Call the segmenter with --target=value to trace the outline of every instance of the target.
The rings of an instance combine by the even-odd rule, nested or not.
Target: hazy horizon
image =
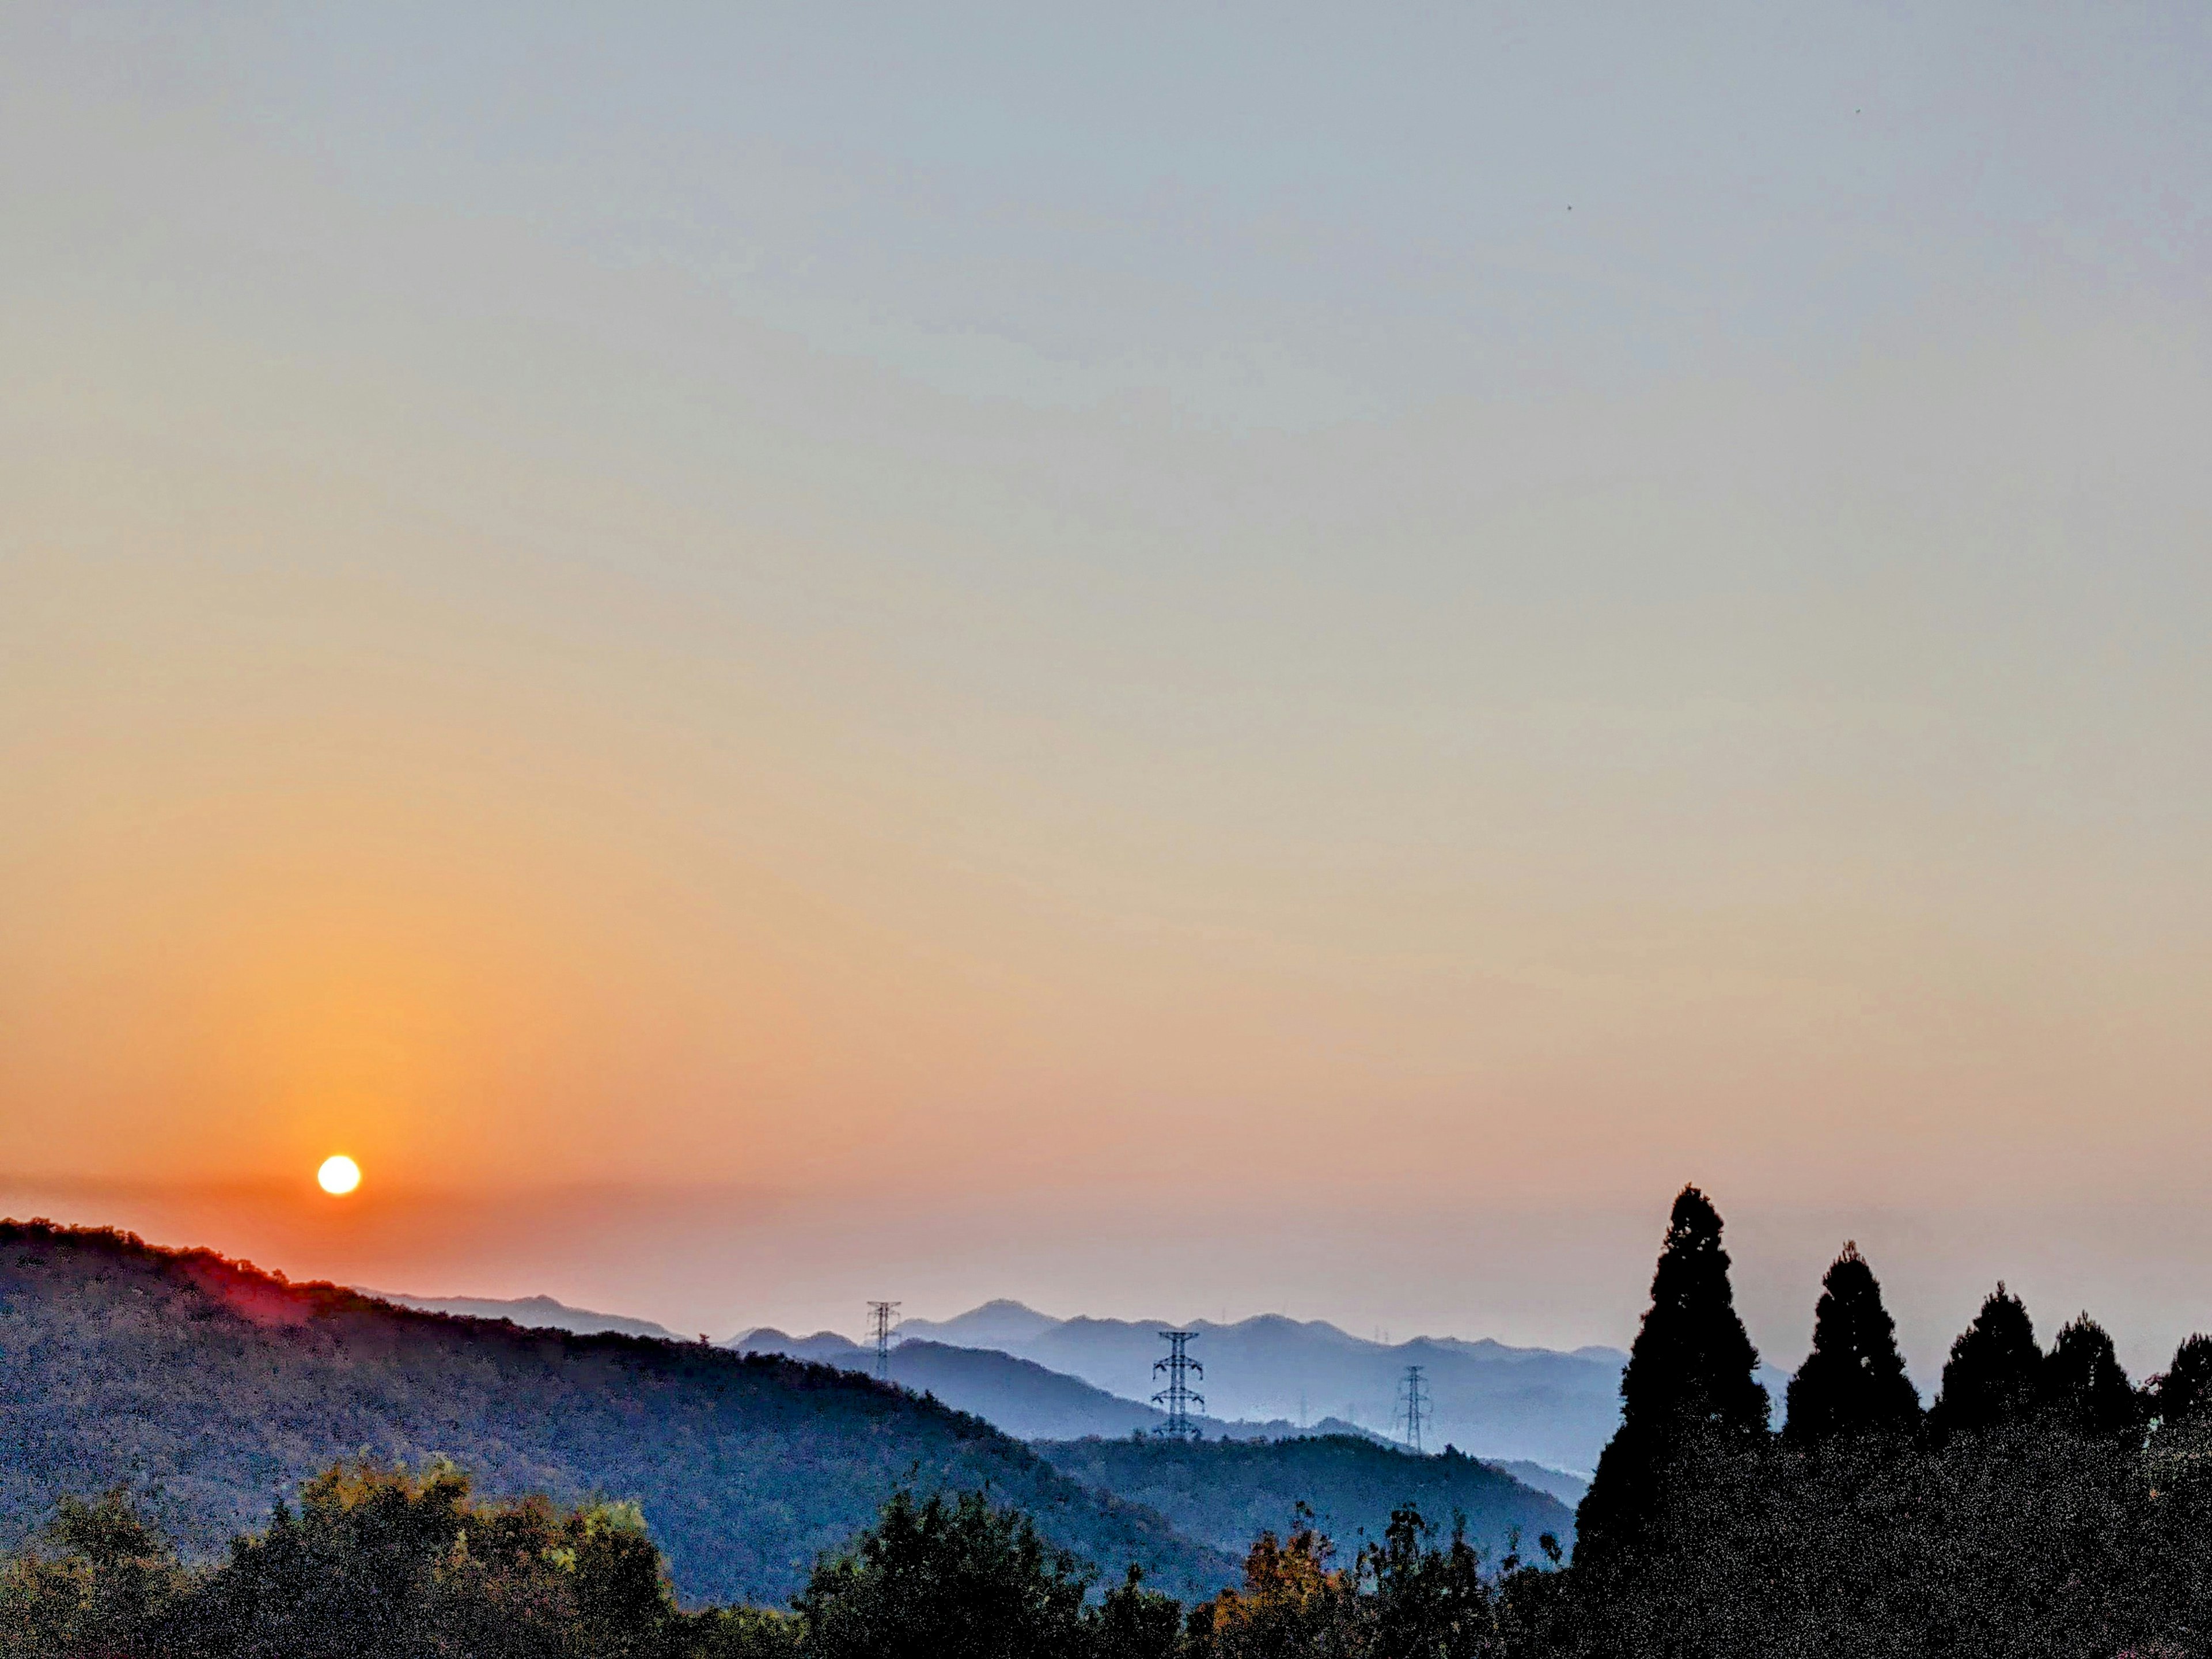
[[[1054,1316],[1231,1321],[1267,1312],[1327,1321],[1360,1338],[1487,1337],[1522,1347],[1628,1346],[1644,1309],[1671,1191],[1640,1206],[1497,1209],[1486,1216],[1338,1212],[1328,1230],[1301,1230],[1294,1244],[1233,1201],[1211,1217],[1181,1217],[1133,1192],[1120,1206],[1071,1206],[1065,1194],[1010,1194],[991,1216],[958,1218],[909,1196],[823,1202],[706,1188],[580,1187],[493,1194],[383,1194],[342,1211],[295,1185],[265,1182],[211,1190],[0,1178],[0,1213],[127,1228],[161,1245],[210,1247],[289,1274],[417,1296],[507,1298],[538,1295],[723,1340],[750,1327],[855,1334],[869,1297],[899,1298],[905,1316],[943,1320],[996,1298],[1013,1299]],[[1732,1205],[1721,1191],[1739,1306],[1765,1362],[1788,1372],[1804,1357],[1820,1273],[1845,1237],[1859,1242],[1883,1281],[1914,1379],[1931,1396],[1948,1346],[1999,1279],[2024,1297],[2042,1337],[2084,1309],[2103,1321],[2138,1377],[2162,1369],[2179,1340],[2205,1325],[2196,1289],[2212,1243],[2212,1217],[2180,1206],[2101,1211],[1810,1209]],[[1391,1255],[1405,1271],[1378,1280],[1367,1263]]]
[[[2212,1318],[2212,1237],[2197,1192],[2212,1147],[2212,500],[2211,15],[2197,7],[1532,9],[933,9],[927,14],[29,3],[0,17],[0,1210],[120,1224],[313,1276],[452,1295],[550,1295],[689,1329],[847,1324],[870,1295],[944,1313],[998,1295],[1099,1314],[1260,1311],[1563,1346],[1632,1337],[1668,1199],[1694,1180],[1720,1205],[1753,1336],[1775,1364],[1802,1356],[1820,1267],[1856,1237],[1888,1287],[1920,1382],[1997,1278],[2025,1291],[2043,1332],[2087,1306],[2140,1373]],[[328,1153],[360,1160],[362,1190],[326,1200],[311,1177]]]

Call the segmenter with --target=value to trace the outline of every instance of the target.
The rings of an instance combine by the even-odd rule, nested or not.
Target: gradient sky
[[[557,1294],[704,1327],[854,1325],[867,1295],[936,1315],[998,1294],[1073,1313],[1328,1316],[1354,1329],[1626,1341],[1671,1193],[1698,1179],[1730,1215],[1754,1337],[1784,1364],[1802,1353],[1818,1269],[1850,1234],[1891,1283],[1921,1378],[2001,1273],[2051,1326],[2087,1303],[2139,1367],[2212,1318],[2212,15],[2201,6],[761,9],[11,4],[0,39],[0,1208],[122,1222],[308,1273],[425,1291]],[[313,1195],[314,1164],[343,1149],[368,1171],[353,1200]]]

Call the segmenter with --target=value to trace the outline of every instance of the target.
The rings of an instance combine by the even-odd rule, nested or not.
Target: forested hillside
[[[1424,1457],[1347,1434],[1261,1442],[1212,1440],[1189,1443],[1129,1437],[1040,1443],[1036,1449],[1064,1473],[1157,1510],[1182,1532],[1234,1552],[1266,1530],[1286,1534],[1297,1522],[1296,1505],[1304,1504],[1319,1529],[1349,1545],[1382,1538],[1394,1510],[1409,1505],[1448,1524],[1455,1514],[1466,1517],[1468,1540],[1495,1559],[1504,1556],[1516,1534],[1525,1551],[1533,1552],[1540,1535],[1550,1533],[1563,1545],[1571,1540],[1573,1516],[1558,1499],[1479,1461],[1457,1454]]]
[[[155,1513],[190,1547],[205,1548],[268,1516],[276,1498],[337,1458],[361,1452],[414,1462],[442,1452],[468,1466],[489,1493],[544,1491],[565,1502],[600,1495],[638,1501],[684,1596],[777,1604],[801,1584],[818,1553],[846,1543],[897,1486],[989,1490],[1036,1516],[1044,1534],[1115,1575],[1133,1560],[1161,1587],[1203,1595],[1235,1577],[1232,1559],[1181,1538],[1154,1514],[1091,1492],[981,1421],[852,1374],[778,1358],[613,1334],[581,1336],[403,1310],[335,1286],[294,1285],[206,1252],[172,1253],[114,1233],[0,1223],[0,1542],[18,1540],[50,1515],[63,1492],[94,1493],[118,1481],[155,1496]]]
[[[956,1409],[975,1414],[1019,1439],[1075,1438],[1095,1434],[1118,1435],[1153,1427],[1163,1415],[1152,1407],[1106,1393],[1081,1380],[1000,1352],[951,1346],[927,1340],[900,1342],[889,1354],[889,1380],[914,1392],[932,1394]],[[790,1339],[771,1331],[750,1334],[730,1345],[745,1352],[783,1352],[854,1370],[871,1370],[874,1355],[854,1346],[813,1339]]]

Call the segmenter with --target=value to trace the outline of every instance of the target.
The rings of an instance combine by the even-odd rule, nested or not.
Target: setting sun
[[[343,1195],[355,1190],[361,1182],[361,1170],[354,1159],[343,1155],[334,1155],[325,1160],[317,1171],[317,1181],[325,1192],[334,1195]]]

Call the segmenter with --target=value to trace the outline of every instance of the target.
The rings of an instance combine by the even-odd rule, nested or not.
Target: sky
[[[1672,1194],[1695,1180],[1728,1215],[1752,1335],[1781,1364],[1802,1354],[1820,1267],[1851,1237],[1885,1278],[1923,1385],[1995,1279],[2024,1291],[2045,1329],[2087,1306],[2142,1370],[2212,1318],[2212,15],[2195,5],[791,8],[27,3],[0,15],[0,1212],[124,1224],[309,1276],[433,1294],[554,1294],[692,1328],[856,1327],[866,1297],[939,1316],[1001,1295],[1066,1314],[1328,1317],[1355,1331],[1626,1343]],[[326,1200],[312,1172],[333,1151],[361,1161],[361,1192]]]

